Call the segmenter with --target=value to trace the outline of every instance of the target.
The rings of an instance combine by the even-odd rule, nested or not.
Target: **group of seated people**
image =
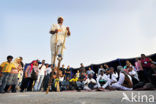
[[[64,65],[59,69],[58,70],[57,66],[52,66],[50,65],[45,63],[45,60],[42,60],[41,64],[37,59],[24,67],[24,65],[22,61],[22,57],[17,58],[12,62],[13,57],[8,55],[7,60],[7,61],[2,63],[0,66],[0,93],[11,92],[16,92],[17,90],[21,92],[30,91],[47,91],[48,85],[49,87],[50,86],[50,91],[57,91],[57,82],[59,82],[59,87],[60,91],[76,90],[79,91],[83,90],[90,91],[95,90],[99,91],[112,90],[129,90],[127,91],[136,90],[148,90],[155,89],[156,87],[156,81],[155,83],[156,75],[156,62],[142,54],[141,55],[141,59],[137,58],[136,59],[135,63],[131,63],[127,60],[125,66],[117,65],[119,66],[113,67],[109,66],[106,64],[100,66],[99,69],[94,69],[93,67],[85,68],[82,62],[80,68],[76,70],[72,70],[70,66],[65,67]],[[49,82],[51,82],[50,85],[49,85]]]

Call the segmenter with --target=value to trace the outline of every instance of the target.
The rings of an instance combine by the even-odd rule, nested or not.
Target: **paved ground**
[[[149,100],[150,96],[151,95],[155,97],[153,98],[155,98],[153,103],[148,103],[151,104],[156,104],[156,91],[131,91],[108,91],[104,92],[51,92],[48,94],[43,93],[45,92],[35,92],[17,93],[12,93],[0,94],[0,104],[142,104],[144,103],[134,103],[134,100],[133,103],[131,98],[132,96],[132,92],[135,97],[139,98],[139,96],[146,95],[148,98]],[[121,100],[123,96],[123,92],[128,96],[131,101],[131,102],[124,100],[121,103]],[[146,103],[146,99],[143,99],[145,104]]]

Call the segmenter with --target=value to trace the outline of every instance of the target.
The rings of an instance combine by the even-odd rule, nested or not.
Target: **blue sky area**
[[[24,58],[24,62],[28,63],[35,59],[44,59],[50,64],[50,36],[49,31],[53,23],[57,23],[57,16],[64,16],[64,25],[69,26],[71,31],[71,37],[68,38],[66,42],[66,49],[64,52],[64,58],[63,62],[66,66],[70,65],[73,67],[78,67],[81,62],[85,65],[96,64],[106,62],[114,59],[121,58],[128,58],[133,57],[140,56],[140,53],[151,54],[156,52],[156,0],[0,0],[0,62],[6,61],[6,55],[12,55],[15,57],[21,56]]]

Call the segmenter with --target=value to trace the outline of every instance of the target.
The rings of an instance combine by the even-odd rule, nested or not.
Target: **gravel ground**
[[[150,104],[156,104],[156,98],[155,100],[156,95],[156,91],[113,91],[97,92],[76,92],[70,91],[72,92],[50,92],[49,94],[45,94],[45,92],[34,92],[16,93],[10,93],[0,94],[0,104],[143,104],[142,102],[138,102],[136,103],[133,101],[132,103],[132,100],[131,102],[124,100],[121,103],[121,100],[123,96],[123,92],[128,95],[127,96],[131,99],[132,93],[136,96],[139,97],[137,96],[147,95],[148,99],[150,95],[154,96],[154,102],[152,103],[147,102]],[[146,99],[144,99],[144,103],[145,104],[146,104]]]

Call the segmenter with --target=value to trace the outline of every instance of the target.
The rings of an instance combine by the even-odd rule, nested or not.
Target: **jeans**
[[[3,72],[2,73],[2,77],[0,77],[0,92],[3,92],[5,87],[6,87],[6,85],[8,81],[10,74],[11,73]]]
[[[41,87],[42,82],[44,78],[44,75],[38,75],[37,81],[36,82],[34,88],[35,91],[39,91]]]

